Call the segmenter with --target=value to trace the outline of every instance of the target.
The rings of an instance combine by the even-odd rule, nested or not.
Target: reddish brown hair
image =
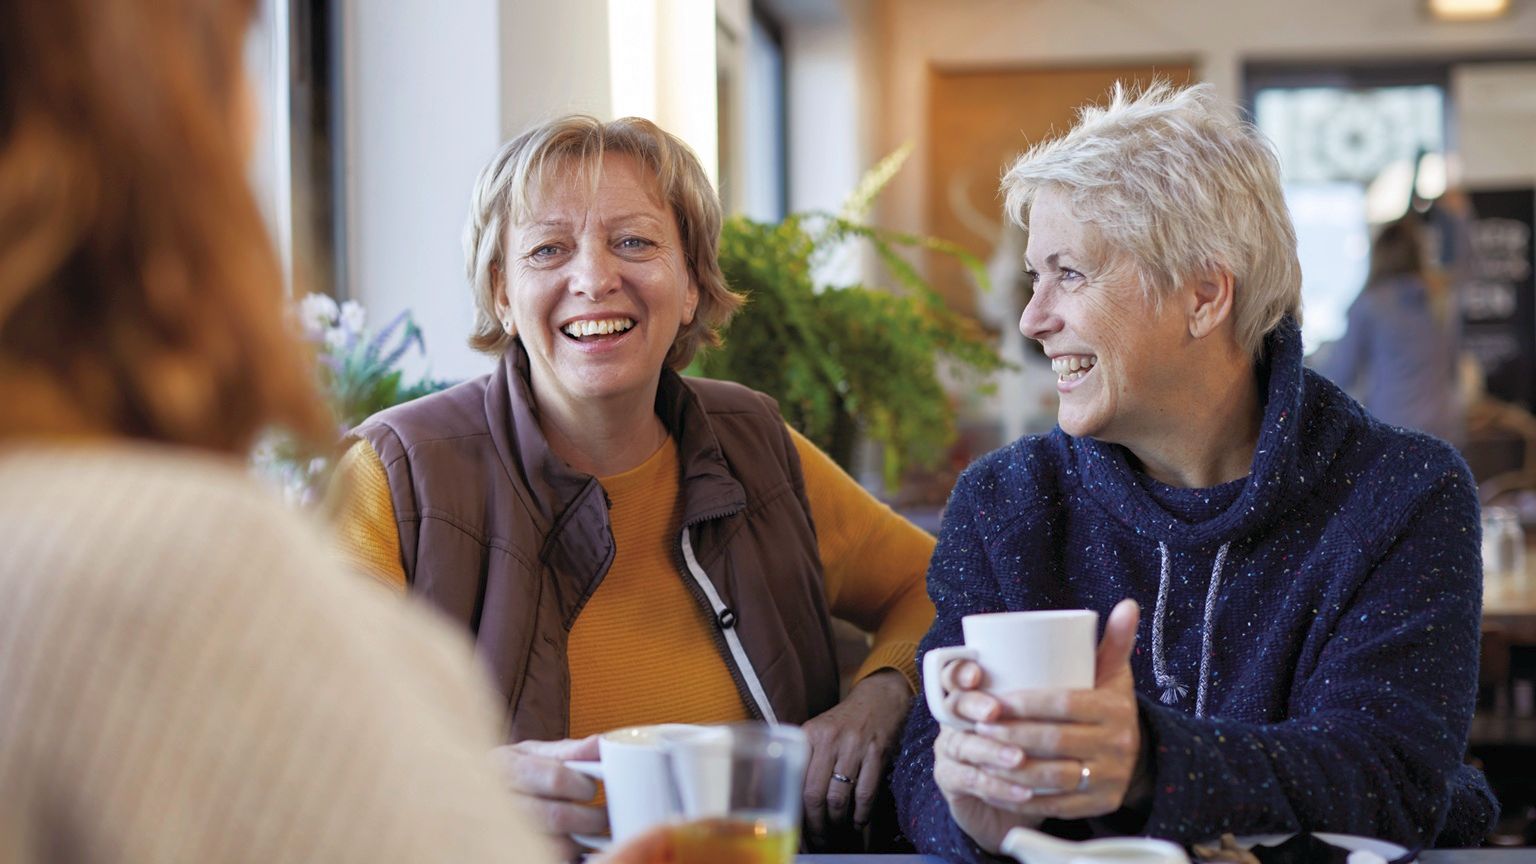
[[[239,453],[268,424],[279,424],[316,441],[334,431],[313,387],[310,362],[285,321],[281,271],[247,180],[240,116],[244,41],[256,0],[8,0],[0,5],[0,261],[0,391],[52,394],[89,431]],[[50,432],[48,397],[0,406],[0,437]]]

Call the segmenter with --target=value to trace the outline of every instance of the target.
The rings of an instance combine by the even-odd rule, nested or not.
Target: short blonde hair
[[[466,270],[477,307],[475,331],[468,342],[473,348],[499,357],[516,338],[504,331],[495,308],[495,291],[506,272],[506,227],[528,216],[534,197],[557,179],[573,175],[595,189],[606,153],[631,155],[654,174],[659,192],[675,215],[687,266],[700,294],[693,321],[681,328],[666,358],[666,365],[678,371],[687,366],[701,345],[716,346],[721,343],[719,332],[745,300],[728,288],[718,262],[718,247],[723,217],[720,202],[695,154],[684,142],[645,119],[629,117],[607,123],[586,115],[570,115],[536,126],[504,145],[481,173],[475,185],[464,237]]]
[[[1287,316],[1301,320],[1301,275],[1294,230],[1284,199],[1278,159],[1258,130],[1229,111],[1208,83],[1180,89],[1159,81],[1138,94],[1116,83],[1108,106],[1081,109],[1076,125],[1065,136],[1033,146],[1006,173],[1001,184],[1010,217],[1027,229],[1030,208],[1040,192],[1050,187],[1065,193],[1079,216],[1093,225],[1111,250],[1128,254],[1134,270],[1155,301],[1172,293],[1176,288],[1217,268],[1230,272],[1235,280],[1234,313],[1237,341],[1255,360],[1261,356],[1264,337]]]

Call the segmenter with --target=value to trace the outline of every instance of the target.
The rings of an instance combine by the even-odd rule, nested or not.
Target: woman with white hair
[[[904,829],[920,850],[971,861],[997,851],[1008,829],[1023,825],[1070,836],[1133,832],[1192,842],[1231,832],[1333,831],[1384,837],[1407,845],[1477,843],[1494,818],[1496,805],[1481,773],[1462,764],[1476,689],[1481,586],[1476,489],[1460,456],[1436,439],[1382,425],[1331,384],[1301,366],[1299,267],[1275,157],[1257,132],[1216,101],[1208,84],[1181,90],[1159,84],[1136,96],[1117,88],[1107,108],[1085,110],[1071,132],[1022,156],[1003,179],[1010,214],[1029,230],[1026,257],[1035,288],[1019,327],[1042,345],[1058,372],[1059,426],[1048,435],[1027,436],[979,460],[962,476],[951,498],[928,579],[938,618],[919,650],[960,643],[962,616],[1007,610],[1089,608],[1105,620],[1093,690],[986,693],[978,666],[961,660],[942,671],[949,705],[976,730],[941,728],[920,700],[909,718],[893,782]]]

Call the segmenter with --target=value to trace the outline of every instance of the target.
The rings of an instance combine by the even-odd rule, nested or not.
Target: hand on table
[[[885,767],[898,742],[900,729],[910,706],[912,691],[907,679],[896,669],[882,669],[861,680],[839,704],[804,724],[803,728],[811,748],[802,798],[809,845],[815,847],[829,830],[848,827],[861,830],[868,824]]]
[[[596,735],[585,738],[550,741],[525,741],[496,748],[495,752],[505,784],[525,802],[530,816],[541,830],[552,837],[567,861],[585,850],[569,838],[571,834],[608,834],[608,822],[605,808],[587,805],[596,795],[597,787],[594,780],[564,765],[569,760],[595,760],[600,757]]]
[[[948,704],[958,716],[978,723],[975,733],[942,727],[935,743],[935,779],[957,823],[984,848],[995,853],[1008,830],[1017,825],[1036,826],[1046,818],[1079,819],[1111,814],[1122,806],[1137,770],[1140,751],[1140,721],[1129,660],[1140,615],[1136,602],[1124,599],[1110,614],[1096,660],[1095,687],[1091,690],[1036,690],[993,695],[980,691],[981,669],[969,660],[946,665],[943,675]]]

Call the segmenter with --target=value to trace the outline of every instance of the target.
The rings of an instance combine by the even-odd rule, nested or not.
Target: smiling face
[[[1041,344],[1058,376],[1059,424],[1070,436],[1089,436],[1131,447],[1154,442],[1154,436],[1177,434],[1183,405],[1197,389],[1186,386],[1192,377],[1184,362],[1191,337],[1181,302],[1171,297],[1158,308],[1146,294],[1131,265],[1104,244],[1095,229],[1075,216],[1069,198],[1058,189],[1042,189],[1031,207],[1026,263],[1034,279],[1033,295],[1020,320],[1020,332]]]
[[[509,226],[506,237],[506,272],[496,297],[498,314],[521,339],[529,355],[533,392],[542,410],[575,416],[597,405],[620,405],[649,412],[664,361],[680,329],[692,320],[699,294],[685,261],[677,222],[670,207],[660,198],[653,175],[627,154],[605,155],[595,195],[579,177],[557,178],[534,200],[526,219]]]

